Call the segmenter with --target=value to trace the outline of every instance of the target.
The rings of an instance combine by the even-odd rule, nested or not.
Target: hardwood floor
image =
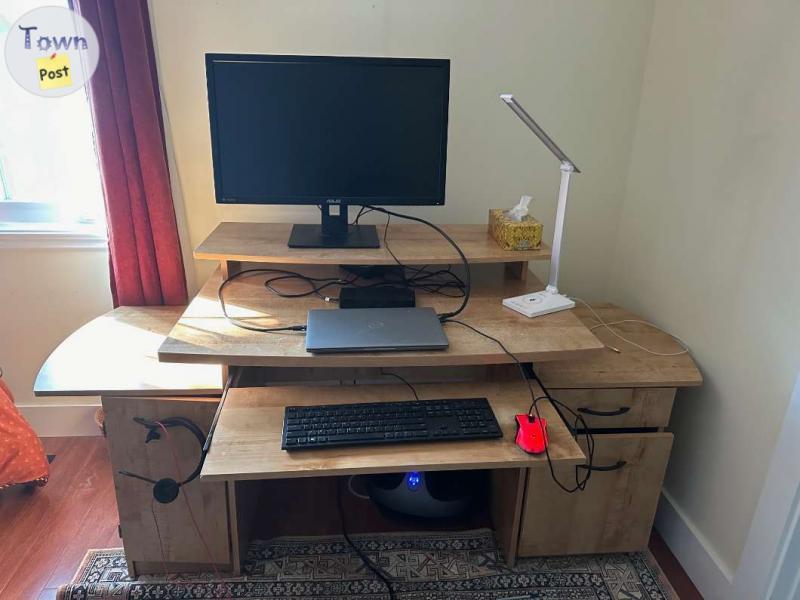
[[[121,547],[117,529],[118,521],[111,470],[103,437],[81,437],[77,438],[44,438],[46,451],[56,456],[51,465],[51,476],[48,485],[40,489],[13,488],[0,492],[0,598],[20,600],[50,600],[55,598],[57,587],[70,581],[87,549]],[[703,599],[660,537],[655,531],[650,542],[650,548],[681,600]]]
[[[658,532],[653,529],[649,543],[649,548],[651,552],[664,572],[673,588],[676,592],[680,600],[703,600],[703,598],[676,558],[672,553]]]
[[[55,455],[51,468],[50,480],[44,488],[34,489],[15,487],[0,492],[0,598],[30,600],[55,598],[56,587],[71,580],[86,551],[91,548],[120,547],[121,541],[117,532],[118,521],[111,470],[104,437],[81,437],[77,438],[47,438],[43,440],[47,453]]]

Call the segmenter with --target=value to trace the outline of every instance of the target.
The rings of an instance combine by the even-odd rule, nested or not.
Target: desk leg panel
[[[237,576],[241,574],[242,567],[247,555],[247,546],[253,538],[257,520],[257,510],[261,501],[263,482],[257,481],[231,481],[227,484],[227,492],[230,538],[230,549],[233,573]]]
[[[173,449],[176,455],[181,479],[186,477],[195,468],[199,455],[199,447],[193,434],[183,428],[169,428],[169,442],[163,437],[145,444],[147,430],[132,419],[138,417],[154,420],[178,416],[188,418],[207,433],[220,398],[164,398],[102,397],[106,429],[120,520],[120,528],[130,572],[137,575],[167,571],[207,571],[212,569],[212,563],[222,571],[231,567],[226,488],[225,482],[202,482],[198,478],[186,485],[181,495],[173,503],[163,504],[154,501],[151,483],[123,475],[119,471],[124,470],[155,480],[168,477],[177,479]],[[193,523],[192,514],[210,550],[210,558]],[[189,513],[187,499],[192,508]]]
[[[489,500],[490,514],[497,543],[501,550],[508,566],[513,567],[516,561],[522,511],[523,497],[528,475],[526,468],[511,468],[509,469],[498,469],[490,471],[490,496]]]
[[[505,263],[505,273],[508,278],[525,281],[527,280],[529,261],[518,261],[516,262]]]

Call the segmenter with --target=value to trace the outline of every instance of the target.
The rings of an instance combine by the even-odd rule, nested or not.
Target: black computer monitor
[[[216,202],[222,204],[298,204],[319,205],[322,215],[322,225],[295,225],[288,244],[293,247],[379,247],[375,226],[348,226],[347,205],[444,205],[449,87],[449,59],[368,58],[278,55],[206,54],[206,68]]]

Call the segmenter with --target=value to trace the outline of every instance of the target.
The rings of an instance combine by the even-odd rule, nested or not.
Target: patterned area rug
[[[513,570],[506,568],[489,529],[461,532],[371,534],[351,537],[391,578],[396,600],[679,600],[649,552],[521,559]],[[295,600],[385,600],[389,598],[385,585],[370,572],[340,537],[286,537],[251,543],[243,577],[215,580],[213,575],[175,575],[166,579],[153,576],[129,581],[123,552],[119,549],[89,551],[72,583],[59,589],[58,600],[194,600],[198,599]]]

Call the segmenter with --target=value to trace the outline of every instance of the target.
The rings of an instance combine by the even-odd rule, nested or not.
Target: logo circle
[[[99,43],[95,32],[86,19],[68,8],[45,6],[30,11],[21,16],[8,30],[5,45],[5,58],[8,69],[13,78],[21,87],[34,94],[46,97],[58,97],[67,95],[83,87],[95,71],[99,60]]]

